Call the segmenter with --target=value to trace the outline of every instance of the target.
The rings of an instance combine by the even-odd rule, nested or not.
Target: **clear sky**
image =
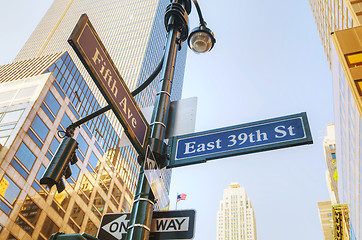
[[[216,239],[216,216],[224,190],[232,182],[237,182],[245,188],[255,210],[258,240],[321,240],[323,236],[318,216],[317,202],[329,200],[325,179],[326,164],[324,159],[322,142],[326,132],[326,125],[333,122],[332,80],[328,65],[310,8],[308,1],[287,1],[283,0],[267,1],[231,1],[199,0],[204,17],[210,28],[214,31],[217,42],[213,50],[207,54],[197,55],[189,51],[187,59],[183,93],[184,98],[198,96],[198,105],[196,131],[202,131],[302,112],[307,112],[314,140],[314,144],[216,160],[207,163],[174,169],[170,192],[171,209],[175,209],[176,193],[187,193],[187,199],[178,203],[178,209],[193,209],[197,210],[195,240]],[[20,0],[18,1],[7,1],[1,6],[0,23],[0,65],[6,64],[12,61],[50,5],[51,0]],[[197,25],[197,13],[193,11],[190,17],[190,29]]]

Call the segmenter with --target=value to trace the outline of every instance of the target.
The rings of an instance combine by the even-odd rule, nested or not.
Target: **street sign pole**
[[[172,84],[177,53],[177,51],[180,46],[181,42],[187,40],[188,30],[188,24],[187,19],[191,9],[191,0],[173,0],[166,10],[165,19],[166,30],[168,31],[167,39],[165,49],[164,62],[162,67],[161,76],[150,126],[150,138],[148,142],[160,168],[166,166],[166,153],[167,147],[164,142],[166,130],[168,113],[169,109]],[[131,215],[127,236],[126,240],[147,240],[149,236],[153,211],[154,197],[151,190],[144,173],[144,164],[141,164],[141,168],[133,205]]]

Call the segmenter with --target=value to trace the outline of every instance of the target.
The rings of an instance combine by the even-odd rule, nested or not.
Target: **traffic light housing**
[[[62,177],[69,178],[72,174],[69,163],[74,165],[77,161],[75,150],[79,147],[77,141],[71,137],[65,136],[62,141],[57,150],[46,170],[40,180],[40,183],[46,185],[50,188],[54,185],[56,185],[58,193],[62,192],[65,188],[65,184]]]
[[[86,233],[81,234],[83,235],[77,234],[65,234],[62,232],[59,232],[52,234],[49,240],[99,240],[99,239],[93,236]]]

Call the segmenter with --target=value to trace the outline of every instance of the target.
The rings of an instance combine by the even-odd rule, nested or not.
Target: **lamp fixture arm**
[[[198,0],[193,0],[195,6],[199,17],[200,25],[205,26],[206,26],[206,23],[203,18],[200,7],[197,1]]]
[[[136,96],[138,94],[148,86],[156,77],[159,73],[161,71],[164,59],[164,55],[158,65],[154,71],[139,87],[133,91],[131,92],[132,96]]]

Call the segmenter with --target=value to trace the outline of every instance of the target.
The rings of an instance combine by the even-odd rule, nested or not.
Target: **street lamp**
[[[191,0],[171,0],[166,9],[165,16],[165,26],[168,33],[165,47],[165,51],[160,76],[160,80],[156,96],[152,117],[150,124],[150,136],[148,143],[156,159],[157,165],[161,168],[167,166],[168,157],[167,156],[167,145],[165,142],[165,137],[171,94],[172,85],[177,55],[177,51],[181,49],[181,43],[189,38],[188,42],[191,49],[198,53],[202,53],[210,51],[213,47],[215,43],[215,39],[211,30],[206,27],[206,23],[203,19],[197,0],[193,0],[199,16],[200,22],[200,26],[193,30],[189,35],[188,16],[191,11]],[[155,198],[145,175],[143,161],[141,161],[141,166],[133,205],[126,239],[129,240],[147,240],[149,236]]]

